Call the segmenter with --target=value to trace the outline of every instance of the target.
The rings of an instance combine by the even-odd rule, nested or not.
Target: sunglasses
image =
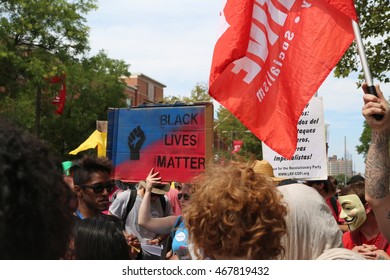
[[[109,181],[105,183],[98,183],[88,186],[90,185],[84,185],[80,187],[85,188],[89,188],[93,190],[95,194],[99,194],[103,192],[104,189],[106,189],[109,194],[112,190],[113,190],[115,186],[114,182],[110,181]]]
[[[179,200],[182,198],[184,198],[185,201],[186,199],[186,201],[190,199],[190,195],[188,194],[177,193],[179,194],[177,195]]]

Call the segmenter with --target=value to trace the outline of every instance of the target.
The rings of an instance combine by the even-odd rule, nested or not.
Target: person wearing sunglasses
[[[108,210],[109,206],[109,195],[113,190],[115,186],[114,182],[110,178],[113,167],[111,161],[107,158],[103,158],[84,156],[78,163],[73,166],[73,174],[74,190],[76,191],[78,199],[78,207],[75,214],[81,219],[98,216],[102,214],[102,212]]]
[[[159,172],[153,173],[153,168],[146,179],[145,192],[139,211],[138,224],[145,228],[158,234],[170,234],[172,242],[171,245],[172,250],[166,254],[168,259],[177,260],[191,259],[190,248],[188,241],[188,232],[185,226],[184,221],[182,216],[172,215],[160,218],[151,217],[150,213],[150,209],[152,198],[153,185],[161,183],[161,178],[159,177]],[[187,183],[183,183],[177,195],[182,209],[185,209],[190,202],[191,196],[191,184]]]

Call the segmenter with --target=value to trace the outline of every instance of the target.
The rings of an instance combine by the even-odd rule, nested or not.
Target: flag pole
[[[358,23],[356,21],[352,20],[352,25],[356,41],[358,52],[361,62],[363,70],[364,77],[367,84],[367,89],[368,93],[377,96],[370,69],[368,64],[367,59],[365,52],[365,50],[361,36],[360,28]],[[380,120],[384,117],[381,115],[374,115],[375,120]]]
[[[368,88],[369,93],[372,94],[376,95],[375,87],[374,87],[370,69],[368,64],[362,39],[361,37],[360,28],[357,22],[353,20],[352,19],[352,24],[355,37],[358,50],[358,54],[359,54],[363,70],[364,75]]]

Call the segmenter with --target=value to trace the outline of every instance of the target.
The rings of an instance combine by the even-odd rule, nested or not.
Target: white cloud
[[[131,65],[130,72],[141,72],[167,85],[165,92],[169,95],[189,95],[191,91],[197,82],[207,82],[210,68],[213,49],[217,32],[218,17],[221,1],[192,0],[188,1],[171,0],[163,1],[100,1],[100,7],[98,11],[93,13],[88,17],[91,30],[92,54],[101,49],[105,49],[110,57],[124,60]]]
[[[356,75],[351,75],[351,77],[338,79],[334,77],[333,73],[331,73],[319,89],[318,94],[324,98],[324,107],[328,110],[334,112],[338,112],[342,113],[351,112],[351,113],[356,112],[356,110],[360,111],[363,105],[363,101],[362,96],[363,92],[361,88],[357,88],[356,82],[358,81]],[[384,84],[380,86],[384,91],[385,96],[390,97],[390,85],[384,85]]]

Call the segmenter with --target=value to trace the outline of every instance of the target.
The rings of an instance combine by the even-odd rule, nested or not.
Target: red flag
[[[243,144],[243,141],[238,140],[234,140],[233,143],[233,151],[232,149],[231,154],[234,154],[240,151]]]
[[[55,96],[51,103],[56,106],[57,106],[56,113],[58,114],[62,114],[65,105],[66,97],[66,90],[65,75],[61,75],[63,76],[58,76],[52,77],[49,81],[50,84],[56,84],[61,83],[61,87],[59,90],[58,95]]]
[[[351,22],[356,16],[352,0],[331,0],[313,1],[291,0],[227,0],[221,15],[223,24],[220,36],[215,46],[209,82],[209,93],[213,97],[233,114],[262,141],[275,151],[287,158],[292,158],[297,145],[297,123],[305,106],[348,48],[354,38]]]

